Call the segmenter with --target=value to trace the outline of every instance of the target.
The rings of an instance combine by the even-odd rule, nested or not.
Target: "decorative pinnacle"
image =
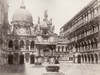
[[[48,17],[48,10],[46,9],[44,13],[44,16],[47,17]]]
[[[38,15],[38,24],[40,24],[40,17]]]

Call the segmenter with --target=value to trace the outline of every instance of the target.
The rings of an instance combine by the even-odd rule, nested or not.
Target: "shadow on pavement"
[[[25,65],[0,65],[0,73],[23,73],[25,70]]]

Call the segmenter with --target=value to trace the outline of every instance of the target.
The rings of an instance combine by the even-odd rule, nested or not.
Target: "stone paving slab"
[[[100,75],[100,64],[76,64],[64,62],[65,63],[60,63],[59,65],[60,67],[60,71],[59,72],[64,74],[67,75]],[[0,75],[43,75],[43,73],[46,73],[46,70],[44,66],[37,66],[29,64],[24,64],[26,65],[1,65],[0,68]]]

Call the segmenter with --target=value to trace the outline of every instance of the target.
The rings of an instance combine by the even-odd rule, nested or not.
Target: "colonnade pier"
[[[27,63],[34,64],[35,62],[35,54],[34,56],[33,52],[27,53],[29,52],[9,52],[7,59],[8,64],[12,65],[13,64],[22,64]]]
[[[22,51],[18,50],[16,51],[12,51],[8,53],[8,64],[22,64],[26,63],[35,64],[39,64],[40,62],[40,64],[44,62],[50,62],[48,63],[53,62],[54,62],[55,58],[56,60],[55,51],[56,46],[54,43],[53,45],[47,44],[37,44],[35,45],[37,49],[38,50],[35,50],[31,51],[33,50],[27,51]]]
[[[94,63],[98,64],[99,60],[98,54],[99,56],[99,54],[95,52],[89,52],[88,50],[88,53],[74,53],[73,59],[74,57],[74,64],[75,62],[80,63],[89,63],[96,64]]]
[[[57,58],[56,56],[35,56],[34,54],[24,53],[26,54],[22,53],[24,54],[20,53],[9,53],[7,59],[8,64],[10,65],[15,64],[19,64],[24,65],[22,64],[28,63],[38,65],[40,65],[45,62],[54,64]],[[57,60],[57,62],[58,62],[58,61]]]

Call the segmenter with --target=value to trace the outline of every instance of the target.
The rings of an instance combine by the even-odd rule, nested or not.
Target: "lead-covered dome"
[[[27,10],[26,9],[26,8],[23,3],[22,4],[18,10],[16,10],[16,11],[13,15],[12,22],[18,21],[25,22],[23,21],[27,22],[32,23],[33,21],[31,13]]]

